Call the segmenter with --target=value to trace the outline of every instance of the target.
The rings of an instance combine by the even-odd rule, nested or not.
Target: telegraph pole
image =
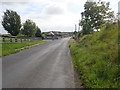
[[[74,33],[76,39],[77,36],[77,25],[75,23],[75,30]]]
[[[118,19],[120,22],[120,0],[118,3]]]
[[[120,0],[118,3],[118,27],[120,30]]]
[[[80,26],[78,24],[78,33],[80,30]]]
[[[77,27],[75,23],[75,32],[77,29]]]

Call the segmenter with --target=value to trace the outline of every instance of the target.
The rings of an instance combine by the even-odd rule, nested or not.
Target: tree
[[[38,37],[42,37],[41,31],[39,27],[36,27],[36,31],[35,36]]]
[[[113,17],[114,17],[113,13],[115,12],[111,11],[110,12],[109,4],[111,3],[107,2],[108,3],[99,0],[98,2],[86,2],[84,6],[84,9],[85,11],[81,13],[82,18],[80,22],[80,26],[81,25],[83,30],[83,34],[88,34],[94,31],[95,30],[97,30],[98,31],[102,26],[111,21],[112,21]]]
[[[20,17],[17,13],[17,12],[10,10],[6,10],[6,12],[4,12],[4,14],[2,24],[5,30],[9,32],[7,33],[9,33],[14,36],[18,35],[20,31],[21,25],[21,21]]]
[[[31,20],[30,21],[29,19],[24,22],[26,23],[23,23],[23,27],[21,31],[23,35],[26,35],[30,37],[35,35],[36,31],[36,27],[37,27],[35,23]]]

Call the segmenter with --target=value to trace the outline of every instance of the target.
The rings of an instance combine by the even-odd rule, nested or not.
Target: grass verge
[[[85,87],[90,88],[119,88],[120,86],[120,62],[118,56],[118,28],[116,24],[111,24],[113,25],[106,25],[101,31],[96,33],[92,35],[87,35],[81,38],[81,40],[75,43],[72,43],[70,46],[70,48],[73,60],[74,66],[77,70],[78,71],[81,78],[83,82],[82,83]]]
[[[25,43],[3,43],[0,45],[0,49],[1,53],[0,56],[4,56],[8,55],[19,52],[22,50],[30,48],[29,46],[33,46],[32,47],[42,44],[46,43],[47,41],[42,40],[42,41],[31,42]]]

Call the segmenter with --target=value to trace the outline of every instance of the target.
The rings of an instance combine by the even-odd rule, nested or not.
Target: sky
[[[75,23],[78,27],[79,20],[81,19],[81,12],[85,11],[84,10],[84,5],[87,0],[1,0],[0,3],[0,34],[5,34],[8,32],[6,31],[5,31],[1,23],[2,21],[3,12],[7,11],[6,10],[6,9],[15,11],[19,14],[21,18],[21,22],[23,23],[28,19],[29,19],[36,23],[36,25],[40,28],[42,32],[53,31],[70,32],[74,31],[75,27]],[[120,0],[105,0],[103,1],[110,2],[110,7],[116,14],[118,11],[118,3]]]

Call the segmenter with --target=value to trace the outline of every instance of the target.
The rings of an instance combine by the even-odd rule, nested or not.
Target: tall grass
[[[92,35],[87,35],[81,38],[78,42],[71,44],[71,46],[70,48],[73,60],[74,66],[78,71],[85,87],[92,88],[119,88],[120,86],[120,62],[118,58],[118,29],[117,24],[109,24],[104,27],[101,31],[96,33]]]

